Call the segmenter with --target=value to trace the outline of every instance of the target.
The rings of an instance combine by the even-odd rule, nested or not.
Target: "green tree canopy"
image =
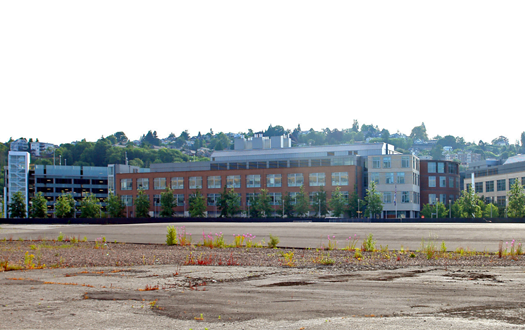
[[[110,193],[106,199],[106,209],[110,217],[115,218],[119,218],[123,216],[123,213],[125,209],[125,206],[123,202],[120,197],[120,196]]]
[[[12,196],[12,201],[9,203],[8,208],[8,212],[11,218],[25,218],[26,216],[26,205],[24,195],[19,191],[20,192],[15,192]]]
[[[325,191],[323,186],[320,186],[319,191],[315,193],[312,206],[311,207],[314,212],[315,212],[316,216],[320,216],[318,217],[324,216],[328,213],[327,196],[326,191]]]
[[[383,208],[383,204],[381,195],[376,189],[376,185],[374,181],[373,181],[369,183],[369,188],[367,189],[367,193],[365,197],[365,199],[367,206],[366,212],[367,216],[372,218],[378,215],[382,212]]]
[[[521,218],[525,217],[525,195],[523,187],[519,181],[519,179],[515,179],[512,185],[508,194],[508,217],[515,218]]]
[[[101,206],[98,200],[95,196],[95,195],[91,193],[87,193],[82,200],[80,204],[81,215],[79,216],[82,218],[99,218],[101,214]]]
[[[145,194],[144,190],[140,189],[134,203],[135,209],[135,217],[138,218],[144,218],[149,217],[149,212],[150,204],[149,195]]]
[[[75,201],[71,194],[69,193],[65,193],[63,190],[62,193],[57,199],[54,206],[55,212],[55,216],[59,218],[70,218],[74,217],[75,213]]]
[[[299,217],[303,217],[308,215],[308,212],[310,208],[309,201],[309,197],[305,192],[304,186],[303,184],[300,188],[300,192],[296,195],[296,203],[294,208],[295,212]]]
[[[47,201],[43,195],[42,192],[38,192],[32,199],[31,201],[30,210],[30,217],[35,218],[46,218],[47,216]]]
[[[206,206],[206,201],[204,197],[199,190],[195,190],[197,191],[189,197],[189,212],[191,217],[203,217],[205,216]]]
[[[173,208],[177,206],[173,192],[169,187],[166,187],[165,191],[161,193],[160,201],[161,207],[160,217],[172,217],[174,213],[174,212]]]
[[[340,187],[337,187],[335,191],[333,192],[330,200],[329,201],[329,205],[333,216],[338,217],[342,216],[346,210],[348,203],[348,201],[343,195],[340,191]]]

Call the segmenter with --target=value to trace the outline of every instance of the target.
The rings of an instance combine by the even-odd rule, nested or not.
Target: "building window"
[[[348,172],[335,172],[331,174],[332,182],[332,186],[347,186],[349,183],[348,176]]]
[[[391,157],[383,157],[383,168],[391,168]]]
[[[291,200],[290,204],[292,205],[296,205],[297,197],[297,195],[300,193],[295,192],[291,192],[290,195],[290,200]]]
[[[370,182],[375,182],[376,185],[379,184],[379,173],[371,173],[370,176]]]
[[[500,206],[506,206],[506,197],[504,196],[497,196],[497,205]]]
[[[446,189],[446,178],[445,176],[441,176],[439,177],[440,183],[440,187],[445,187]]]
[[[494,181],[489,181],[485,182],[485,191],[488,192],[494,192]]]
[[[446,202],[447,195],[445,194],[440,194],[440,203],[445,204],[446,204],[447,200]]]
[[[303,185],[304,183],[303,173],[292,173],[292,174],[288,174],[287,179],[288,177],[288,187],[299,187]]]
[[[475,193],[483,193],[483,182],[475,182]]]
[[[280,193],[268,193],[268,195],[270,198],[270,204],[273,205],[281,205],[282,195],[282,193],[278,192]]]
[[[454,188],[454,177],[449,177],[449,188]]]
[[[166,178],[154,178],[154,189],[157,190],[162,190],[166,189]]]
[[[392,203],[392,192],[383,192],[383,203],[387,204]]]
[[[436,177],[434,176],[429,176],[429,187],[436,187]]]
[[[514,184],[517,179],[515,178],[510,178],[509,181],[509,188],[510,190],[513,184]]]
[[[261,187],[261,176],[259,175],[247,175],[246,178],[246,183],[248,188],[254,188]]]
[[[221,188],[221,176],[208,176],[207,179],[207,185],[208,189],[212,189]]]
[[[380,168],[380,157],[373,157],[372,160],[372,168]]]
[[[410,203],[410,192],[408,191],[403,191],[402,194],[401,203]]]
[[[160,203],[161,197],[161,195],[157,194],[156,193],[153,197],[153,206],[157,207],[160,206],[161,206],[161,201]]]
[[[281,187],[282,185],[282,178],[281,174],[269,174],[266,176],[267,186],[268,187]]]
[[[394,182],[394,173],[385,173],[385,183],[388,184],[393,184]]]
[[[220,194],[207,194],[207,205],[210,206],[216,206],[220,198]]]
[[[503,180],[497,180],[497,191],[505,191],[506,189],[506,183],[505,179],[501,179]]]
[[[190,177],[189,180],[189,188],[192,189],[202,189],[202,177]]]
[[[326,173],[312,173],[310,174],[309,175],[309,186],[325,186],[326,181],[325,174]]]
[[[125,206],[133,206],[133,196],[129,195],[122,195],[121,197],[121,201],[123,202]]]
[[[172,177],[171,180],[171,189],[184,189],[184,178],[182,177]]]
[[[185,195],[183,194],[174,194],[175,201],[177,206],[184,206],[185,204]]]
[[[120,182],[121,186],[121,190],[132,190],[133,185],[132,184],[133,179],[121,179]]]
[[[401,163],[401,167],[404,168],[409,168],[410,166],[410,157],[408,156],[402,156]]]
[[[436,163],[434,162],[429,162],[428,165],[428,173],[436,173]]]
[[[397,184],[405,184],[405,173],[403,172],[398,172],[396,175],[396,180]]]
[[[437,162],[437,167],[438,173],[445,173],[445,164],[443,162],[439,162],[438,164]]]
[[[432,205],[436,204],[436,194],[429,194],[429,204],[433,204]]]
[[[149,190],[149,179],[147,178],[138,178],[137,181],[137,189],[148,190]]]
[[[240,188],[241,186],[241,176],[239,175],[230,175],[232,176],[227,176],[227,188]]]

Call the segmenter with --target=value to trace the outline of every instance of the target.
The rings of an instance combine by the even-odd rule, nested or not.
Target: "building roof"
[[[513,156],[507,159],[504,163],[504,165],[510,164],[514,163],[525,162],[525,155],[519,154],[520,155]]]

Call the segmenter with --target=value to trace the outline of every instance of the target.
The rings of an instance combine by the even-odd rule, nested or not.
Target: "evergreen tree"
[[[144,190],[140,189],[134,203],[135,207],[135,213],[136,211],[135,217],[138,218],[142,218],[149,217],[149,212],[150,204],[149,195],[145,194]]]
[[[241,208],[240,207],[240,198],[239,193],[238,195],[232,187],[229,191],[225,185],[224,189],[220,196],[218,203],[218,208],[221,212],[219,217],[232,217],[240,212]]]
[[[160,201],[161,207],[160,217],[172,217],[174,213],[174,212],[173,208],[177,206],[173,192],[168,186],[165,191],[161,193]]]
[[[38,192],[35,196],[31,201],[30,206],[30,217],[33,218],[46,218],[47,216],[47,201],[43,195],[42,192]]]
[[[512,184],[511,189],[508,194],[508,217],[515,218],[521,218],[525,217],[525,196],[523,187],[520,183],[518,179],[515,179],[514,183]]]
[[[21,192],[15,192],[12,197],[12,201],[9,203],[8,208],[8,212],[11,218],[26,218],[26,205],[25,201],[24,196]]]
[[[369,187],[367,190],[367,196],[366,194],[365,199],[367,206],[366,213],[368,217],[374,217],[382,212],[383,208],[383,204],[382,200],[381,195],[376,189],[376,185],[374,181],[370,182]]]
[[[125,209],[125,206],[120,197],[111,193],[110,193],[106,199],[106,209],[110,217],[115,218],[119,218],[123,216],[123,213]]]
[[[204,197],[199,190],[196,190],[195,194],[189,196],[189,212],[191,217],[203,217],[205,216],[206,206],[206,201]]]
[[[332,197],[329,201],[329,205],[332,211],[332,216],[337,217],[343,216],[348,204],[348,200],[342,195],[340,191],[340,187],[337,187],[335,191],[332,193]]]

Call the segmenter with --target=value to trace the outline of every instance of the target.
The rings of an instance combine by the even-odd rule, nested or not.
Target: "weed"
[[[350,236],[346,239],[347,243],[347,245],[344,249],[349,251],[353,251],[356,249],[356,245],[358,240],[358,238],[356,234],[354,234],[354,237]]]
[[[60,232],[57,238],[58,243],[59,242],[62,242],[64,238],[64,236],[62,232]]]
[[[29,252],[26,252],[25,255],[24,260],[24,264],[26,269],[31,269],[35,268],[35,264],[33,262],[34,256],[33,254],[29,254]]]
[[[447,248],[445,244],[445,243],[444,239],[441,244],[441,251],[444,255],[447,251]]]
[[[328,252],[325,256],[322,252],[321,254],[317,256],[314,260],[312,260],[313,262],[325,265],[331,265],[335,264],[335,259],[331,258],[330,259],[330,255]]]
[[[83,238],[83,242],[87,242],[88,241],[87,236],[84,236]]]
[[[358,259],[362,259],[363,257],[363,255],[360,249],[355,249],[354,258]]]
[[[388,251],[388,246],[387,244],[384,248],[381,244],[380,247],[380,251],[383,253],[387,253]]]
[[[180,226],[178,237],[178,244],[180,244],[182,246],[187,246],[191,245],[191,234],[186,233],[185,227],[183,225],[181,228]]]
[[[233,253],[233,252],[231,252],[230,256],[227,262],[227,265],[229,266],[240,265],[234,260]]]
[[[204,320],[203,315],[201,312],[200,317],[194,317],[195,320],[199,321],[203,321]]]
[[[430,234],[429,233],[429,237],[427,241],[425,241],[422,237],[421,245],[421,249],[425,254],[428,260],[429,260],[433,257],[437,250],[437,248],[434,242],[434,237]]]
[[[138,289],[138,291],[150,291],[159,290],[159,286],[158,285],[154,286],[152,286],[146,285],[144,289]]]
[[[287,253],[283,253],[284,261],[284,265],[291,267],[293,267],[295,266],[294,253],[295,252],[291,251]]]
[[[329,235],[327,235],[328,241],[328,246],[326,248],[331,251],[337,248],[337,241],[335,240],[335,236],[332,236],[332,240]]]
[[[503,248],[502,250],[503,242],[504,241],[500,241],[499,243],[498,256],[500,258],[502,258],[503,254]]]
[[[166,241],[167,245],[173,245],[177,244],[177,236],[176,229],[172,224],[171,226],[167,226],[167,233],[166,237],[167,237]]]
[[[365,239],[363,242],[362,246],[362,250],[366,252],[371,252],[375,251],[376,240],[373,239],[373,235],[370,233]]]
[[[237,235],[233,234],[234,238],[234,246],[237,248],[243,247],[244,241],[246,237],[245,235]]]
[[[223,233],[221,231],[219,234],[215,233],[215,239],[213,243],[213,246],[217,248],[224,248],[226,245],[224,239]]]
[[[156,306],[158,299],[154,299],[156,300],[149,302],[150,308],[153,309],[156,307],[158,306]]]
[[[410,254],[410,258],[415,258],[416,256],[414,252],[413,252]]]
[[[268,243],[268,247],[272,248],[276,248],[280,241],[278,237],[277,236],[273,236],[270,232],[269,237],[270,239]]]

